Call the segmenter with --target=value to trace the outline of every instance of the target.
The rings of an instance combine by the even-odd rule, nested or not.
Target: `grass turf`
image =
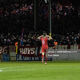
[[[80,80],[80,63],[78,62],[79,63],[75,62],[76,63],[72,62],[68,62],[70,63],[66,62],[48,62],[48,63],[47,65],[43,64],[40,62],[1,62],[0,65],[0,80]]]

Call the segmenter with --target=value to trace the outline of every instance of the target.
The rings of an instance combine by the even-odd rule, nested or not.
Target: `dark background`
[[[20,32],[24,27],[25,31],[30,31],[34,30],[34,1],[32,0],[0,0],[0,9],[1,7],[3,11],[3,15],[0,15],[0,32]],[[56,16],[57,15],[58,17],[58,14],[57,14],[55,9],[55,14],[53,15],[52,13],[52,32],[55,33],[64,34],[68,32],[80,32],[80,16],[78,15],[78,11],[80,8],[79,1],[73,0],[75,1],[71,0],[52,0],[52,4],[55,3],[55,4],[59,2],[60,4],[64,5],[68,5],[72,3],[72,5],[74,8],[74,12],[73,12],[69,15],[66,16],[60,15],[58,19]],[[45,4],[43,0],[39,1],[41,0],[37,0],[37,22],[36,31],[40,30],[38,31],[44,30],[48,32],[49,32],[49,21],[48,16],[46,19],[45,16],[47,15],[44,15],[43,8],[45,6],[47,6],[47,12],[48,10],[48,4]],[[19,9],[23,6],[21,5],[24,4],[31,5],[33,2],[33,9],[26,12],[26,15],[25,12],[21,12],[19,11],[18,14],[11,14],[11,10],[12,11],[17,9],[13,7],[11,7],[11,4],[15,4],[17,3],[19,4],[18,9]],[[10,15],[5,15],[6,13],[5,14],[6,8],[7,10],[9,14]],[[41,2],[41,6],[40,4]]]

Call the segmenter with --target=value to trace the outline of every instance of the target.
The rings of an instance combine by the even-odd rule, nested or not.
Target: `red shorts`
[[[42,50],[42,54],[44,52],[45,54],[46,52],[48,48],[49,47],[42,47],[41,52]]]

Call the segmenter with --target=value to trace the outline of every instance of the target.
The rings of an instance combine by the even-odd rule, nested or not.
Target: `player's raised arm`
[[[40,40],[42,36],[43,35],[40,36],[36,39],[39,39]]]
[[[47,40],[52,40],[52,37],[48,35],[45,36],[49,39]]]

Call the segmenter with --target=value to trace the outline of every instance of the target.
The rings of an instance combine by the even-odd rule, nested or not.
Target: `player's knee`
[[[44,53],[41,54],[44,56]]]

